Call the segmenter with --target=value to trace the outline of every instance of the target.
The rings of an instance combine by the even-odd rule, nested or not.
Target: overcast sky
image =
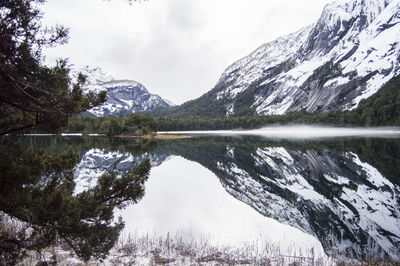
[[[136,80],[144,85],[149,91],[178,104],[199,97],[214,86],[225,69],[234,62],[250,53],[258,47],[279,37],[293,32],[316,21],[321,13],[324,5],[331,0],[156,0],[143,1],[129,6],[124,0],[105,1],[101,0],[49,0],[43,7],[45,24],[61,24],[70,29],[70,39],[68,44],[46,51],[47,61],[53,63],[57,57],[69,58],[71,63],[76,66],[87,65],[100,67],[115,78]]]

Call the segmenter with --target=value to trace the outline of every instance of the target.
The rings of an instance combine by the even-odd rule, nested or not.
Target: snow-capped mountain
[[[227,115],[238,114],[244,110],[253,114],[281,114],[304,109],[310,112],[324,112],[336,109],[355,109],[361,100],[367,98],[377,92],[391,78],[400,74],[400,0],[336,0],[326,6],[317,22],[294,33],[280,38],[272,42],[263,45],[252,53],[227,68],[220,78],[216,86],[207,96],[218,105],[224,105]]]
[[[147,89],[141,84],[132,80],[117,80],[103,71],[99,68],[92,68],[88,66],[76,70],[87,76],[87,82],[84,89],[86,91],[92,91],[97,93],[104,90],[107,91],[107,99],[105,103],[98,107],[88,110],[88,112],[96,116],[110,116],[122,114],[123,115],[128,115],[135,112],[142,111],[149,111],[158,108],[171,106],[171,103],[157,95],[149,93]]]

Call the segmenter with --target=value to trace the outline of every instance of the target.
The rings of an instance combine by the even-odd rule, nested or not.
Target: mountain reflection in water
[[[99,138],[87,140],[77,139],[64,139],[58,141],[73,143],[80,149],[83,160],[93,162],[90,167],[106,169],[117,163],[117,167],[123,168],[123,163],[129,160],[137,160],[149,155],[153,165],[160,165],[171,156],[180,156],[188,160],[196,162],[213,172],[218,178],[225,190],[235,198],[249,205],[263,215],[299,229],[317,238],[328,255],[342,255],[359,259],[383,257],[387,255],[395,259],[400,259],[400,175],[400,139],[351,138],[323,140],[291,141],[273,141],[255,137],[201,137],[192,139],[147,142]],[[90,168],[85,162],[75,169],[77,178]],[[110,157],[111,152],[117,152]]]
[[[293,226],[318,238],[328,255],[344,254],[355,258],[381,257],[387,254],[395,258],[400,258],[400,228],[399,149],[399,139],[350,139],[342,141],[316,142],[268,142],[255,138],[232,139],[212,138],[182,141],[164,146],[160,145],[155,152],[165,153],[169,152],[199,163],[206,167],[216,174],[227,191],[236,198],[248,204],[264,215]]]

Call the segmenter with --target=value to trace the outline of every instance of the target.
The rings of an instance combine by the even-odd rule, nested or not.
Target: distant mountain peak
[[[127,79],[116,79],[98,67],[83,66],[85,67],[77,68],[72,75],[76,75],[80,72],[87,76],[87,83],[85,84],[84,91],[87,92],[91,91],[97,93],[101,91],[107,91],[107,101],[100,106],[87,111],[96,116],[128,115],[135,112],[150,111],[157,108],[172,106],[172,105],[158,95],[149,93],[147,89],[140,83],[136,81]]]

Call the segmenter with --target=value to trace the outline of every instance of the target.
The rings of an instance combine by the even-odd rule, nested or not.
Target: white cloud
[[[152,0],[136,3],[131,6],[120,0],[105,1],[99,0],[50,0],[43,7],[45,24],[62,24],[70,29],[70,42],[66,45],[46,51],[47,57],[51,63],[57,57],[69,57],[71,63],[78,65],[87,64],[100,67],[115,77],[133,79],[143,83],[150,91],[176,103],[180,103],[198,97],[212,88],[226,67],[245,56],[264,43],[283,35],[288,34],[314,22],[318,19],[323,7],[330,0],[299,0],[293,1],[251,0]]]

